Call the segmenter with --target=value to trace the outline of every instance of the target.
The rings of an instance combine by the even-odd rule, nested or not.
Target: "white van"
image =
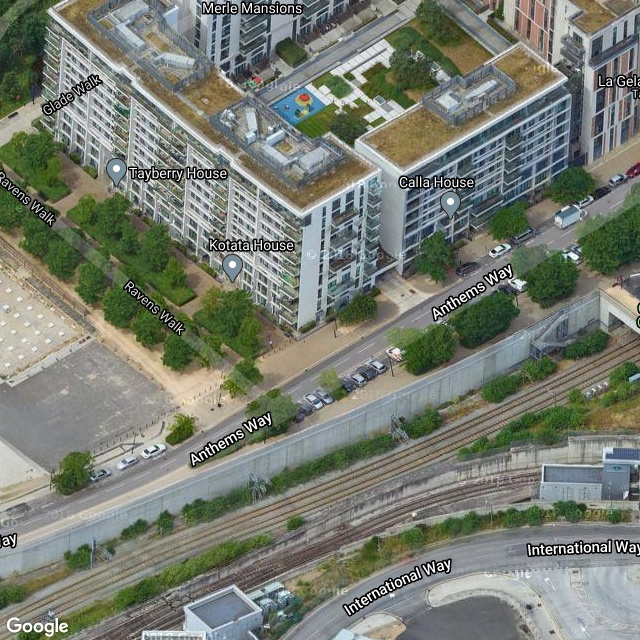
[[[517,278],[515,278],[508,281],[511,287],[520,293],[526,292],[527,286],[527,282]]]

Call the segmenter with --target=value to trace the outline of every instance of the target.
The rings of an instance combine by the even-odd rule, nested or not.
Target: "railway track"
[[[24,619],[35,619],[53,607],[60,615],[78,609],[173,562],[190,557],[204,548],[233,537],[243,537],[278,529],[292,515],[301,513],[307,516],[411,471],[451,455],[461,446],[482,435],[492,436],[510,420],[526,411],[539,410],[565,399],[572,388],[590,386],[602,380],[608,371],[624,361],[640,358],[640,340],[627,338],[604,352],[577,364],[548,380],[531,386],[522,393],[498,406],[445,426],[424,441],[401,446],[372,464],[367,461],[319,484],[220,518],[211,525],[178,531],[167,538],[155,541],[144,552],[138,549],[133,553],[119,556],[87,573],[74,576],[75,582],[56,595],[38,596],[6,610],[8,615],[17,615]],[[553,395],[546,391],[551,384],[554,390]],[[0,631],[0,638],[9,638]]]
[[[207,575],[197,578],[184,587],[176,590],[169,596],[161,596],[139,608],[105,622],[92,630],[88,630],[75,636],[79,640],[129,640],[138,639],[144,629],[180,629],[184,620],[183,605],[217,590],[233,584],[246,591],[313,561],[319,561],[345,546],[383,532],[392,525],[402,523],[408,510],[424,508],[425,495],[403,505],[402,515],[393,509],[374,517],[358,526],[350,527],[319,542],[310,545],[305,542],[303,534],[297,550],[288,546],[285,554],[278,550],[276,545],[273,553],[278,559],[259,559],[237,573],[215,579]],[[460,490],[456,488],[444,488],[430,493],[427,497],[430,512],[460,500]],[[503,493],[527,486],[539,477],[539,471],[512,473],[509,488],[496,493]],[[489,495],[485,487],[470,487],[465,493],[464,499]]]

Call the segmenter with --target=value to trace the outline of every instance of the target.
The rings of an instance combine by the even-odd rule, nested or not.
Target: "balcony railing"
[[[358,232],[353,229],[348,229],[350,230],[332,236],[331,241],[331,245],[333,248],[337,248],[351,241],[358,236]]]
[[[356,257],[354,253],[349,253],[347,255],[332,259],[329,262],[329,271],[336,272],[348,265],[354,261]]]
[[[360,212],[352,207],[350,207],[337,214],[334,214],[332,218],[332,226],[336,227],[353,218],[359,215]]]
[[[581,67],[584,61],[585,54],[585,50],[583,46],[569,35],[565,35],[561,37],[561,46],[560,53],[564,58],[576,66]]]

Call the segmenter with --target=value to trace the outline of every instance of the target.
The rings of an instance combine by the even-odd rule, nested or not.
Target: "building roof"
[[[571,2],[581,10],[579,14],[571,18],[571,22],[586,33],[593,33],[602,28],[617,18],[635,7],[633,0],[611,0],[600,2],[597,0],[571,0]]]
[[[640,461],[640,449],[605,447],[603,450],[603,462],[621,461],[636,462]]]
[[[185,606],[185,610],[188,610],[212,630],[216,629],[237,620],[257,612],[261,613],[261,609],[247,598],[238,588],[233,585],[209,595]]]
[[[477,112],[458,124],[449,124],[442,115],[425,106],[430,94],[426,96],[423,102],[389,123],[364,136],[360,140],[396,165],[401,168],[408,167],[429,156],[439,149],[447,146],[478,128],[488,125],[506,111],[528,100],[554,83],[566,80],[565,76],[529,51],[524,45],[519,44],[486,62],[482,67],[491,66],[504,74],[515,83],[515,91],[505,91],[505,97],[490,104],[489,108]],[[487,85],[486,89],[491,90],[495,87]]]
[[[603,468],[601,465],[561,465],[551,464],[549,465],[543,465],[543,482],[551,483],[582,484],[601,484]]]
[[[66,0],[52,9],[87,38],[111,60],[124,65],[141,86],[154,95],[172,112],[176,113],[216,145],[224,147],[244,168],[298,208],[304,210],[348,185],[364,178],[374,170],[374,166],[343,148],[344,160],[308,182],[303,188],[289,184],[213,127],[209,121],[210,117],[240,100],[244,95],[211,65],[195,69],[203,77],[196,77],[184,87],[179,84],[194,72],[194,67],[186,64],[178,65],[188,57],[180,47],[159,30],[145,24],[144,50],[126,33],[120,38],[112,35],[118,22],[109,16],[100,20],[100,25],[105,20],[105,29],[102,33],[90,20],[89,13],[106,4],[104,0]],[[141,0],[131,0],[132,10],[126,11],[127,5],[118,9],[121,23],[135,15],[139,4],[149,5]],[[167,87],[167,83],[181,88],[174,91]],[[122,45],[115,44],[114,36]],[[146,14],[140,20],[149,20]],[[156,73],[161,71],[164,79]],[[172,64],[166,64],[170,57]]]

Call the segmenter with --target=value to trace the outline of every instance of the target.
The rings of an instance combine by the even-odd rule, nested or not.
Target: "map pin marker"
[[[233,283],[242,270],[243,268],[243,261],[237,255],[233,254],[228,254],[224,259],[222,265],[223,270],[230,280]]]
[[[111,179],[116,187],[117,187],[120,182],[125,175],[127,168],[126,164],[122,159],[118,158],[113,158],[108,162],[106,167],[106,171],[108,175]]]
[[[455,214],[460,206],[460,197],[454,191],[449,191],[442,196],[440,201],[442,209],[443,209],[451,220]]]

